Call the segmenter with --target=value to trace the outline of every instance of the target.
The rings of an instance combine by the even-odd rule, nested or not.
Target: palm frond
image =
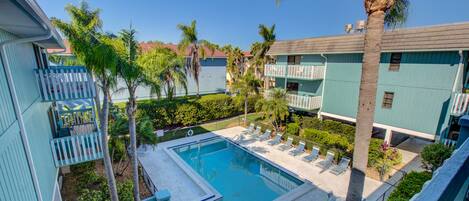
[[[401,25],[406,22],[408,16],[408,12],[410,5],[410,1],[408,0],[393,0],[395,1],[393,6],[386,11],[385,18],[385,25],[390,28],[394,28],[397,26]]]

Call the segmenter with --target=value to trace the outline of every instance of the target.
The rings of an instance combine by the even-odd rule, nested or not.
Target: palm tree
[[[233,93],[236,93],[244,99],[244,123],[246,126],[247,122],[248,102],[248,97],[251,95],[255,94],[255,95],[259,94],[260,81],[250,72],[248,72],[234,83],[231,89]]]
[[[254,74],[255,72],[256,77],[262,79],[263,75],[263,66],[273,59],[266,53],[270,50],[271,45],[275,42],[276,38],[275,29],[275,24],[270,27],[270,28],[265,25],[261,24],[259,26],[259,34],[262,38],[264,42],[256,42],[251,45],[251,53],[253,57],[251,61],[251,65],[254,69]]]
[[[210,51],[212,56],[218,47],[217,45],[213,44],[206,40],[199,40],[198,35],[196,28],[196,22],[194,19],[190,25],[179,24],[177,27],[182,33],[182,38],[178,45],[178,49],[182,55],[186,55],[186,51],[190,53],[188,63],[186,66],[187,69],[193,77],[196,83],[197,93],[198,98],[199,96],[199,77],[201,69],[200,59],[206,59],[206,51]]]
[[[227,71],[229,74],[230,80],[228,81],[230,86],[233,83],[243,74],[245,65],[244,60],[244,54],[239,47],[234,47],[230,45],[228,45],[221,48],[227,57],[227,63],[226,68],[227,66]]]
[[[100,105],[99,96],[96,97],[97,107],[99,117],[100,129],[102,134],[103,150],[103,158],[105,169],[111,200],[118,201],[117,189],[111,162],[108,145],[108,135],[109,95],[111,87],[115,86],[116,82],[116,76],[117,56],[107,41],[109,39],[98,31],[101,27],[102,23],[99,17],[99,10],[91,10],[86,2],[82,2],[78,8],[70,4],[65,7],[71,18],[71,22],[69,23],[54,18],[52,21],[62,32],[68,39],[75,54],[80,62],[84,63],[88,69],[95,77],[104,95],[102,108]]]
[[[352,175],[349,184],[349,189],[347,195],[347,201],[362,200],[363,183],[366,172],[368,157],[369,144],[373,127],[378,76],[381,53],[381,43],[385,25],[392,26],[405,22],[409,4],[409,0],[364,0],[364,6],[368,17],[366,26],[366,30],[364,42],[364,51],[360,86],[355,138],[354,146]]]
[[[280,130],[281,122],[284,121],[289,114],[288,107],[288,103],[286,99],[286,91],[280,88],[276,88],[269,92],[268,98],[260,100],[256,104],[256,111],[262,114],[265,119],[269,119],[276,132]]]
[[[182,87],[187,95],[187,80],[184,68],[184,57],[176,55],[177,53],[168,48],[157,47],[147,52],[140,57],[138,61],[139,65],[140,65],[147,70],[144,71],[148,72],[148,77],[153,80],[157,83],[162,83],[166,95],[169,100],[172,100],[175,94],[177,87]],[[157,89],[150,90],[156,92],[160,89],[159,88]]]
[[[140,86],[145,83],[146,80],[145,73],[141,67],[136,62],[139,50],[138,43],[136,39],[136,31],[130,25],[130,28],[122,30],[119,34],[119,38],[115,40],[113,44],[120,56],[118,68],[119,75],[124,80],[129,96],[129,100],[126,106],[126,111],[128,118],[130,138],[130,150],[133,179],[133,190],[134,200],[138,201],[140,200],[139,181],[137,152],[137,135],[136,114],[137,108],[136,93],[136,89]]]

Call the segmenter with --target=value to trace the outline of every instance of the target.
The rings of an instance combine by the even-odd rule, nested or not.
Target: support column
[[[390,129],[386,129],[384,141],[388,144],[390,145],[391,144],[392,136],[392,130]]]

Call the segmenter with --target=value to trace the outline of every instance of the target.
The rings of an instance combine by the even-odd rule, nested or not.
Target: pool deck
[[[139,148],[139,154],[138,159],[150,177],[157,189],[168,189],[171,193],[173,201],[182,201],[201,200],[208,195],[215,194],[219,195],[218,192],[205,182],[201,182],[188,172],[181,160],[174,156],[167,148],[182,144],[216,136],[220,136],[231,139],[235,139],[246,128],[240,127],[235,127],[207,133],[157,144],[159,145],[155,148],[149,148],[147,149]],[[308,163],[301,160],[306,154],[294,157],[288,154],[288,151],[279,151],[276,146],[269,146],[267,141],[259,142],[247,136],[242,140],[237,142],[241,145],[267,160],[276,164],[300,178],[312,182],[306,191],[299,192],[294,200],[327,200],[331,194],[339,200],[345,199],[350,175],[350,169],[338,176],[331,173],[327,170],[325,171],[313,164],[323,159],[318,159],[316,162]],[[365,180],[365,186],[363,194],[365,198],[384,184],[381,182],[367,177]],[[220,197],[215,197],[207,200],[216,200]]]

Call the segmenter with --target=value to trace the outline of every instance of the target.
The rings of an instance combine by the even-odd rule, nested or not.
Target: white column
[[[392,135],[392,130],[390,129],[386,129],[384,141],[389,144],[391,143]]]

